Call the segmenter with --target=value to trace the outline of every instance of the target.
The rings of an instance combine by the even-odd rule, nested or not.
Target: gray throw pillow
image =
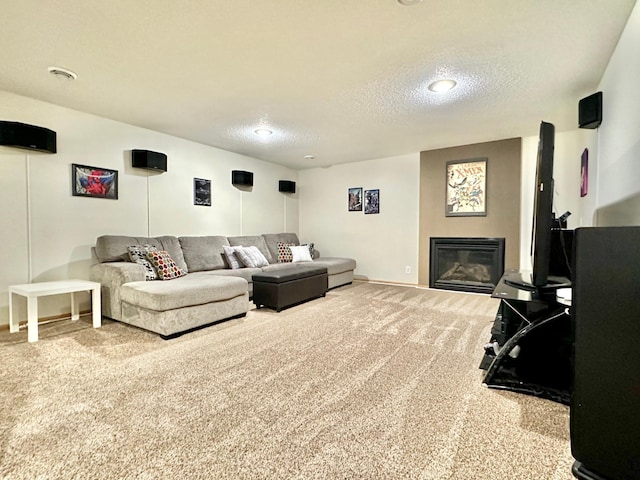
[[[248,247],[242,247],[237,250],[236,253],[242,263],[247,267],[254,268],[261,267],[269,265],[269,264],[266,258],[256,246],[252,246]]]
[[[244,265],[240,263],[240,262],[236,255],[237,249],[243,247],[235,247],[223,246],[224,253],[228,263],[231,269],[241,269]]]

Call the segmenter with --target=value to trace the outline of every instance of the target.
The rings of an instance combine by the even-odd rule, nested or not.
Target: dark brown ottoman
[[[327,268],[309,265],[294,265],[288,267],[252,275],[253,285],[253,302],[257,308],[264,306],[271,308],[279,312],[283,309],[312,299],[325,296],[328,289],[328,281]]]

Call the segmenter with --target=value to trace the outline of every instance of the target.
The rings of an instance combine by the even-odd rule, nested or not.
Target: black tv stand
[[[544,288],[514,286],[513,279],[526,278],[527,273],[509,269],[503,276],[493,292],[492,297],[501,300],[491,333],[491,337],[485,348],[485,353],[479,368],[487,370],[482,383],[491,388],[504,389],[537,396],[569,405],[570,401],[572,375],[571,364],[572,345],[573,341],[569,309],[566,301],[557,296],[557,290],[567,284],[568,280],[552,284],[552,288]]]
[[[553,291],[562,288],[568,288],[571,286],[571,282],[567,277],[553,276],[547,276],[547,284],[537,286],[533,284],[532,275],[530,272],[526,272],[515,270],[508,270],[503,276],[504,283],[512,287],[532,292],[545,291]]]

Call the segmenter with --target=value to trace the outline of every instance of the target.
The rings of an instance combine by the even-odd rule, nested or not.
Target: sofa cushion
[[[252,276],[263,271],[263,269],[259,268],[243,268],[235,270],[227,269],[196,272],[193,274],[190,273],[189,276],[193,275],[198,276],[231,276],[243,278],[250,283],[252,282]],[[278,263],[273,265],[279,265]]]
[[[245,236],[227,237],[229,242],[229,246],[256,246],[269,263],[273,263],[277,262],[277,256],[273,257],[270,252],[263,237],[258,235],[259,236]]]
[[[181,277],[187,274],[187,272],[179,268],[171,257],[167,251],[151,250],[147,252],[147,256],[154,269],[155,269],[158,277],[162,280],[169,280]]]
[[[284,243],[296,245],[300,244],[297,234],[293,233],[277,233],[275,234],[263,234],[262,236],[269,251],[271,255],[272,260],[270,260],[270,263],[278,263],[278,243]]]
[[[222,269],[226,267],[225,261],[223,257],[224,247],[229,245],[227,238],[223,236],[189,236],[185,237],[178,237],[189,272],[194,272],[206,270]]]
[[[356,261],[352,259],[348,258],[330,257],[322,257],[313,260],[314,265],[325,266],[328,270],[329,275],[339,274],[344,272],[351,271],[355,270],[356,266]]]
[[[132,282],[125,284],[121,287],[121,297],[124,302],[154,311],[163,311],[227,300],[245,294],[249,288],[246,280],[238,277],[230,277],[207,275],[191,274],[169,282]]]
[[[128,247],[132,245],[141,245],[148,244],[153,246],[160,250],[167,251],[180,269],[188,271],[187,267],[178,238],[174,236],[164,236],[152,238],[148,237],[135,237],[119,235],[104,235],[97,238],[95,248],[96,255],[101,263],[108,262],[129,261]]]

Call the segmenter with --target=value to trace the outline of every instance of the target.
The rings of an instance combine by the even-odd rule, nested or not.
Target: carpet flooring
[[[566,406],[536,397],[482,387],[479,365],[499,303],[488,296],[360,282],[330,291],[327,296],[277,313],[269,309],[251,310],[246,317],[215,325],[166,341],[154,334],[105,319],[100,329],[92,329],[88,316],[77,322],[66,320],[40,326],[40,342],[28,343],[25,329],[16,334],[0,331],[0,402],[0,479],[449,479],[570,480],[569,410]]]

